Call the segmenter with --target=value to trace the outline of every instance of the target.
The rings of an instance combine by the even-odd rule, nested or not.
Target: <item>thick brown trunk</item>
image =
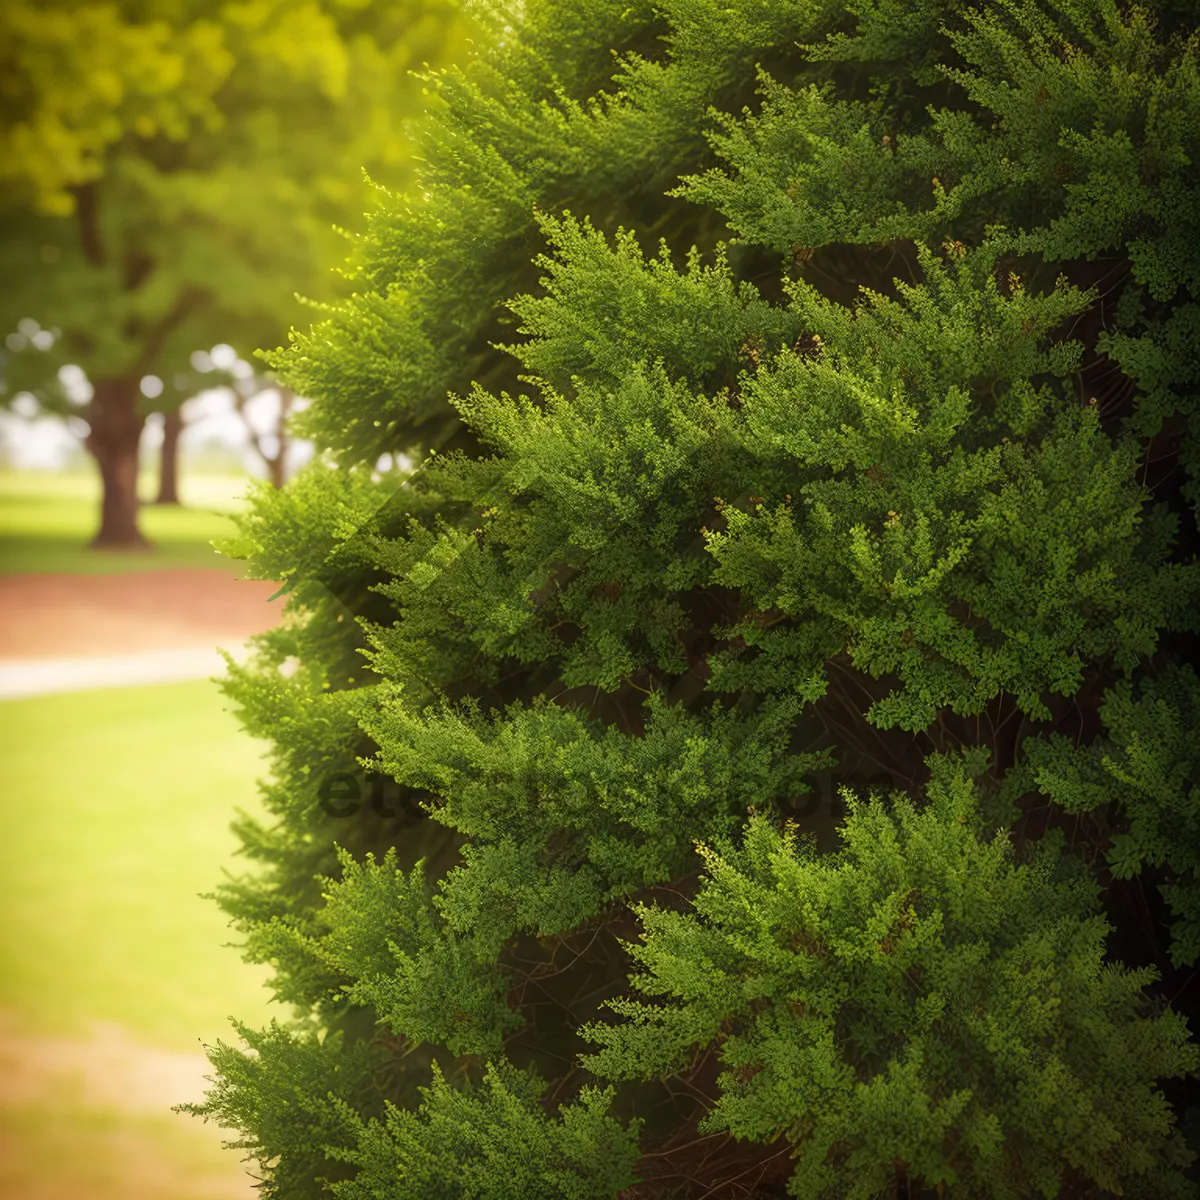
[[[157,505],[179,505],[178,484],[178,464],[179,442],[183,427],[182,417],[179,411],[175,410],[164,415],[164,435],[161,449],[160,464],[159,489],[156,501]]]
[[[102,483],[101,525],[91,544],[92,548],[146,548],[149,544],[139,529],[137,492],[138,450],[144,419],[138,412],[139,382],[133,378],[95,380],[93,398],[87,415],[90,428],[85,444],[97,463]]]

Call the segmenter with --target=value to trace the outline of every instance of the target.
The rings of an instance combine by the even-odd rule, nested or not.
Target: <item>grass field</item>
[[[211,681],[46,696],[0,703],[0,871],[5,881],[6,918],[0,926],[0,1009],[18,1022],[27,1047],[43,1037],[86,1038],[96,1021],[118,1026],[146,1052],[197,1056],[200,1041],[234,1040],[228,1015],[259,1025],[288,1014],[268,1002],[264,969],[246,966],[229,943],[238,939],[214,904],[199,897],[220,882],[223,870],[238,867],[229,825],[236,808],[257,809],[256,777],[263,772],[262,745],[241,733]],[[149,1113],[89,1102],[58,1084],[50,1095],[0,1105],[0,1195],[6,1200],[227,1200],[250,1194],[235,1153],[221,1149],[222,1132],[191,1117],[171,1114],[167,1100]]]
[[[229,1015],[260,1025],[287,1014],[269,1003],[265,970],[243,965],[222,913],[199,893],[212,891],[226,870],[239,868],[229,826],[237,808],[256,810],[262,746],[240,732],[213,683],[201,682],[73,693],[0,703],[0,864],[6,886],[6,919],[0,926],[0,1192],[1,1200],[243,1200],[252,1194],[236,1153],[220,1148],[225,1132],[169,1110],[175,1100],[195,1098],[204,1066],[199,1043],[234,1039]],[[86,574],[202,566],[241,573],[208,544],[235,531],[229,514],[239,508],[248,480],[234,476],[184,476],[182,508],[143,507],[142,526],[155,548],[143,553],[94,552],[85,548],[96,527],[99,493],[94,473],[0,472],[0,574],[39,572]],[[141,495],[153,495],[154,479],[146,477]],[[119,1035],[116,1051],[102,1038]],[[110,1081],[97,1095],[95,1080]]]
[[[0,783],[7,801],[0,816],[0,875],[5,881],[7,918],[0,927],[0,1006],[23,1013],[35,1027],[56,1033],[81,1032],[92,1019],[117,1021],[164,1048],[195,1051],[197,1036],[209,1042],[227,1031],[226,1014],[266,1020],[260,973],[241,964],[220,911],[196,893],[212,890],[233,860],[235,840],[228,827],[237,806],[255,810],[262,745],[240,732],[211,682],[197,682],[57,695],[0,703]]]
[[[93,471],[64,473],[38,472],[0,472],[0,574],[43,572],[87,574],[175,567],[214,567],[236,572],[240,566],[218,555],[209,542],[235,533],[230,514],[240,508],[247,484],[246,476],[185,476],[181,485],[182,507],[143,506],[141,527],[153,546],[149,551],[118,552],[88,550],[87,545],[97,528],[100,485]],[[139,490],[143,498],[154,495],[155,479],[146,475]]]

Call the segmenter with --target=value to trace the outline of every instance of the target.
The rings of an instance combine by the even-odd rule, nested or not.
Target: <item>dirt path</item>
[[[29,1033],[12,1013],[0,1012],[0,1194],[7,1200],[250,1200],[258,1193],[238,1154],[220,1147],[231,1135],[185,1114],[172,1114],[172,1105],[202,1100],[212,1068],[202,1053],[180,1054],[141,1045],[116,1025],[97,1023],[88,1038],[51,1037]]]
[[[117,1109],[129,1113],[154,1116],[167,1115],[173,1105],[201,1101],[207,1088],[204,1078],[214,1072],[204,1053],[182,1054],[140,1045],[116,1024],[97,1022],[86,1039],[39,1036],[23,1029],[15,1014],[0,1011],[0,1107],[43,1105],[69,1092],[75,1101],[89,1107]]]
[[[110,656],[237,643],[278,623],[284,602],[267,603],[278,587],[268,582],[237,580],[221,570],[178,569],[89,576],[45,574],[0,576],[0,660]]]
[[[0,701],[65,692],[186,681],[226,675],[226,661],[211,644],[198,646],[101,657],[39,658],[0,660]],[[225,637],[224,647],[239,663],[247,657],[246,647]]]

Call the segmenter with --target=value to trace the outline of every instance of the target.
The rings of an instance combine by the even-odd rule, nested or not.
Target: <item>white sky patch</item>
[[[37,418],[41,411],[40,406],[36,398],[31,393],[23,392],[15,396],[11,405],[12,411],[22,418],[29,419]]]
[[[57,374],[59,382],[69,401],[74,404],[81,406],[90,402],[94,394],[94,390],[83,369],[76,364],[66,364],[60,368]]]
[[[0,456],[6,466],[17,469],[60,470],[87,458],[80,440],[87,435],[87,422],[75,417],[44,415],[34,396],[24,393],[12,399],[8,412],[0,408]],[[265,477],[266,467],[254,451],[243,419],[236,410],[232,389],[222,386],[205,389],[184,402],[180,410],[185,423],[180,443],[180,457],[184,467],[197,455],[227,457],[251,474]],[[246,418],[268,453],[276,453],[280,395],[276,388],[270,386],[245,402]],[[210,351],[198,351],[191,356],[193,368],[200,372],[222,367],[248,387],[256,374],[252,364],[238,358],[232,347],[217,345]],[[91,401],[95,392],[82,367],[68,363],[58,370],[58,382],[68,400],[81,409]],[[163,442],[163,417],[154,413],[148,417],[140,448],[146,466],[152,464]],[[307,440],[292,438],[288,446],[288,477],[313,458],[313,446]],[[142,394],[152,401],[165,392],[164,380],[157,376],[145,376],[140,383]],[[296,397],[290,410],[294,414],[306,408],[309,401]],[[20,329],[9,336],[28,340]],[[29,327],[33,334],[49,332]]]
[[[81,442],[59,417],[43,416],[30,420],[14,412],[0,410],[0,456],[9,467],[38,470],[61,470],[71,462],[79,459],[84,452]],[[13,399],[15,407],[21,396]],[[35,408],[37,402],[30,396]]]
[[[233,347],[227,344],[222,343],[213,347],[209,353],[209,357],[215,368],[222,370],[228,370],[232,368],[235,362],[239,361],[238,356]]]

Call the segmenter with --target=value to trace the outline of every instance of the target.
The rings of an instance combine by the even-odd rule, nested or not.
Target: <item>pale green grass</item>
[[[244,476],[184,476],[180,486],[183,507],[160,507],[148,504],[141,509],[141,528],[152,544],[152,550],[127,552],[89,550],[87,546],[98,525],[99,485],[94,472],[0,472],[0,574],[42,572],[86,574],[179,567],[209,567],[239,573],[239,565],[217,554],[210,541],[235,534],[231,514],[241,507],[249,479]],[[140,493],[144,500],[154,495],[155,480],[149,474],[141,480]]]
[[[0,1007],[16,1012],[33,1031],[83,1035],[93,1020],[118,1022],[149,1044],[194,1054],[198,1042],[232,1037],[226,1017],[231,1014],[257,1025],[287,1013],[268,1003],[264,970],[242,965],[238,952],[224,944],[238,939],[214,904],[199,897],[221,881],[223,868],[245,866],[234,855],[236,840],[228,827],[237,807],[257,811],[256,777],[263,773],[262,745],[242,733],[211,681],[49,696],[0,704],[0,871],[7,897],[0,933]]]
[[[213,890],[227,869],[244,870],[229,825],[237,808],[259,811],[255,779],[264,772],[263,745],[241,732],[214,684],[201,682],[76,693],[0,703],[0,876],[5,882],[5,920],[0,926],[0,1010],[15,1017],[29,1055],[37,1056],[38,1037],[78,1038],[83,1058],[96,1021],[121,1025],[136,1047],[199,1056],[202,1042],[237,1040],[227,1018],[233,1015],[257,1027],[290,1014],[269,1002],[265,969],[245,965],[231,943],[239,939],[215,904],[198,894]],[[50,1085],[41,1098],[0,1106],[0,1196],[7,1200],[245,1200],[254,1194],[235,1153],[220,1146],[231,1134],[183,1114],[120,1111],[85,1102],[66,1081]]]

